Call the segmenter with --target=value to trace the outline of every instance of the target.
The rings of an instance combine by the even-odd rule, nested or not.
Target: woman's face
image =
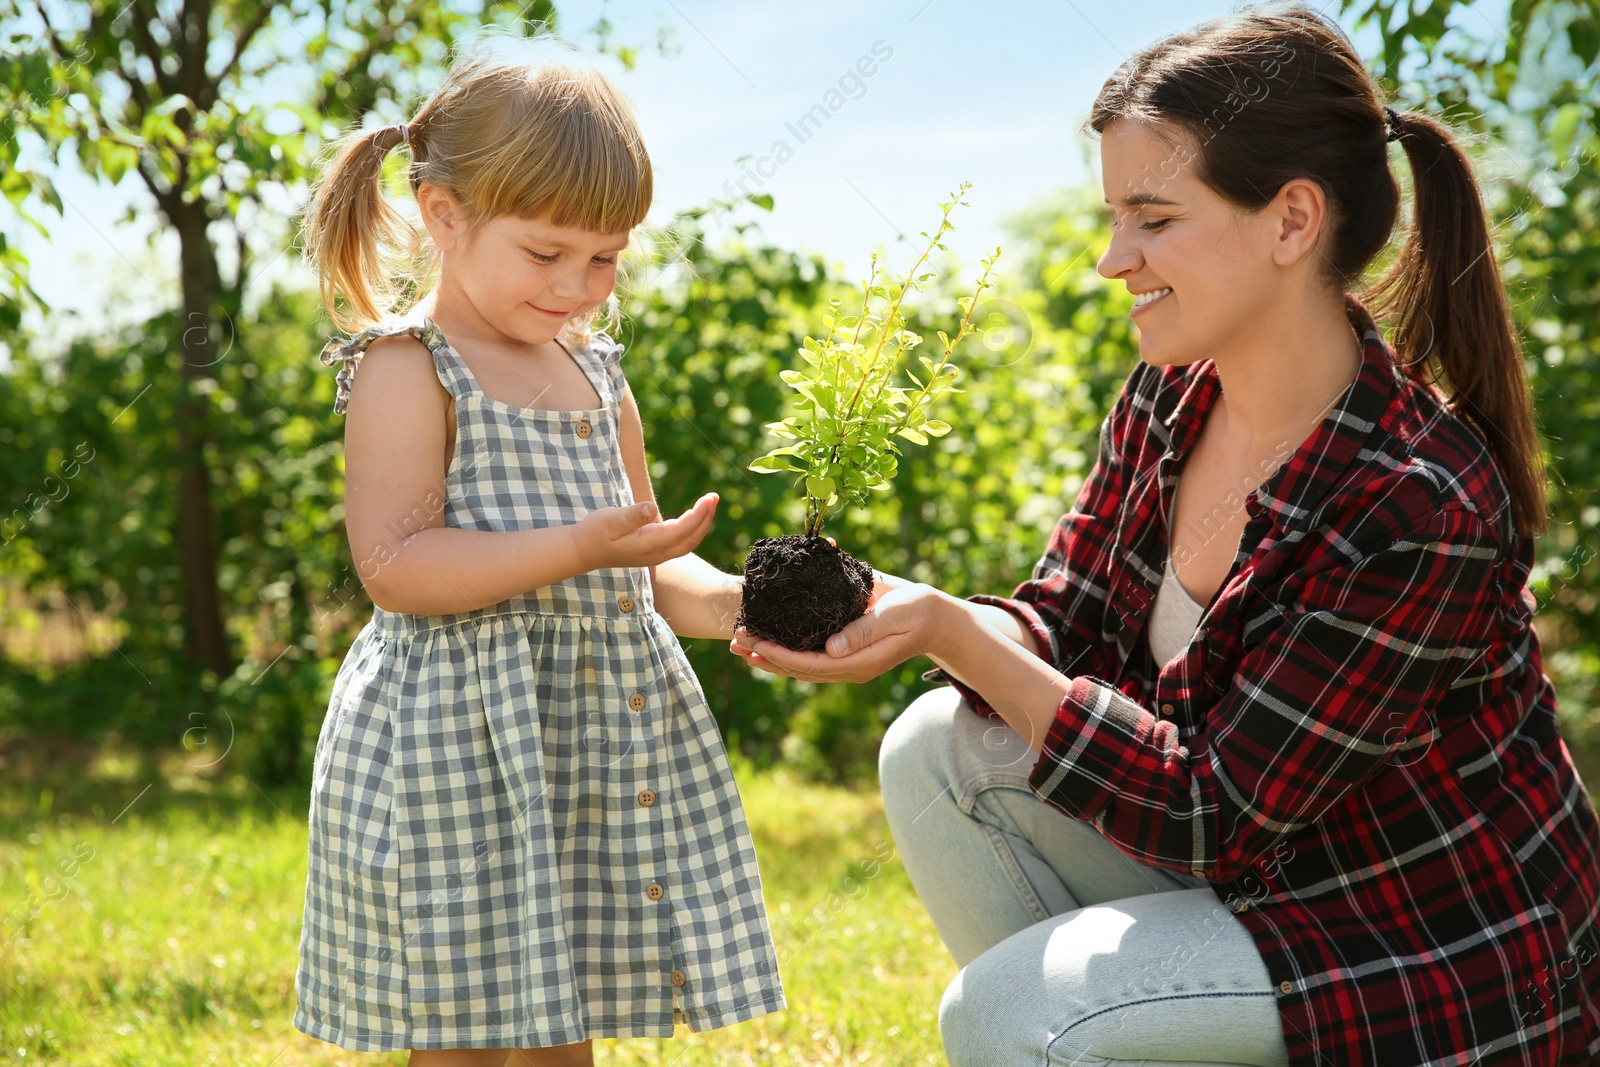
[[[1150,125],[1119,118],[1105,130],[1100,143],[1104,194],[1113,216],[1113,238],[1096,266],[1103,277],[1124,282],[1138,302],[1131,315],[1139,330],[1141,359],[1153,365],[1183,365],[1209,357],[1246,339],[1261,308],[1271,301],[1283,280],[1272,259],[1272,211],[1245,212],[1222,199],[1195,176],[1196,154],[1192,137],[1170,127],[1171,143],[1158,137]]]
[[[618,256],[628,243],[629,232],[606,234],[554,224],[547,220],[497,216],[464,233],[456,228],[443,231],[441,279],[467,301],[484,323],[508,340],[537,345],[554,339],[568,319],[581,316],[604,303],[615,285]]]

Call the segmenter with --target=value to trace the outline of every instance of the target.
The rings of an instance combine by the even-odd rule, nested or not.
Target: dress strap
[[[608,407],[619,407],[626,388],[626,382],[620,363],[625,347],[603,331],[596,330],[590,334],[587,343],[574,350],[582,353],[601,370],[610,394],[604,401]]]
[[[335,414],[345,414],[356,368],[371,344],[379,338],[409,333],[426,345],[431,352],[439,379],[452,396],[458,398],[474,389],[475,382],[432,319],[424,317],[421,322],[397,322],[369,327],[349,338],[335,337],[327,342],[318,358],[324,366],[340,366],[336,378],[337,392],[333,410]]]

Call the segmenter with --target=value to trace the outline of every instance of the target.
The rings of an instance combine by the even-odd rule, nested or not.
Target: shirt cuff
[[[1116,688],[1096,678],[1075,677],[1062,700],[1029,780],[1035,793],[1071,817],[1094,822],[1125,780],[1141,750],[1147,749],[1159,720]]]
[[[1054,636],[1031,605],[1023,601],[986,594],[975,594],[966,598],[969,603],[999,607],[1013,614],[1032,636],[1041,658],[1053,665],[1058,661],[1056,654],[1057,646]],[[955,688],[972,710],[985,717],[999,718],[998,713],[973,689],[941,668],[937,667],[922,674],[922,680],[947,684]]]

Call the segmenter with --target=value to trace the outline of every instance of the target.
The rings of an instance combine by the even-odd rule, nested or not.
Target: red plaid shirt
[[[1435,391],[1400,372],[1366,309],[1351,299],[1347,311],[1365,343],[1362,369],[1317,430],[1244,504],[1249,516],[1233,565],[1184,653],[1158,669],[1143,633],[1163,573],[1174,480],[1221,389],[1213,363],[1135,369],[1103,428],[1098,461],[1031,578],[1011,598],[973,597],[1010,610],[1028,627],[1048,661],[1072,680],[1030,779],[1037,794],[1070,816],[1090,822],[1131,858],[1203,876],[1251,933],[1272,978],[1292,1063],[1298,1067],[1530,1064],[1595,1067],[1600,1054],[1600,826],[1558,731],[1555,700],[1531,623],[1532,540],[1515,533],[1506,488],[1480,438],[1446,410]],[[926,677],[953,682],[976,711],[994,713],[975,690],[936,670]]]

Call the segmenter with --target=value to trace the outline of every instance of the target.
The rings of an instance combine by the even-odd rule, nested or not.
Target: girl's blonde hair
[[[469,233],[497,215],[546,221],[607,234],[631,230],[643,221],[653,196],[652,169],[630,105],[600,71],[548,61],[532,62],[483,49],[463,56],[452,67],[442,85],[408,124],[409,180],[413,195],[425,181],[445,189],[465,208]],[[398,126],[351,132],[332,146],[332,158],[317,181],[305,221],[305,257],[316,271],[324,304],[336,326],[353,332],[413,305],[438,265],[431,242],[383,196],[382,167],[387,151],[406,140]],[[569,320],[563,332],[585,341],[598,309],[583,321]]]

